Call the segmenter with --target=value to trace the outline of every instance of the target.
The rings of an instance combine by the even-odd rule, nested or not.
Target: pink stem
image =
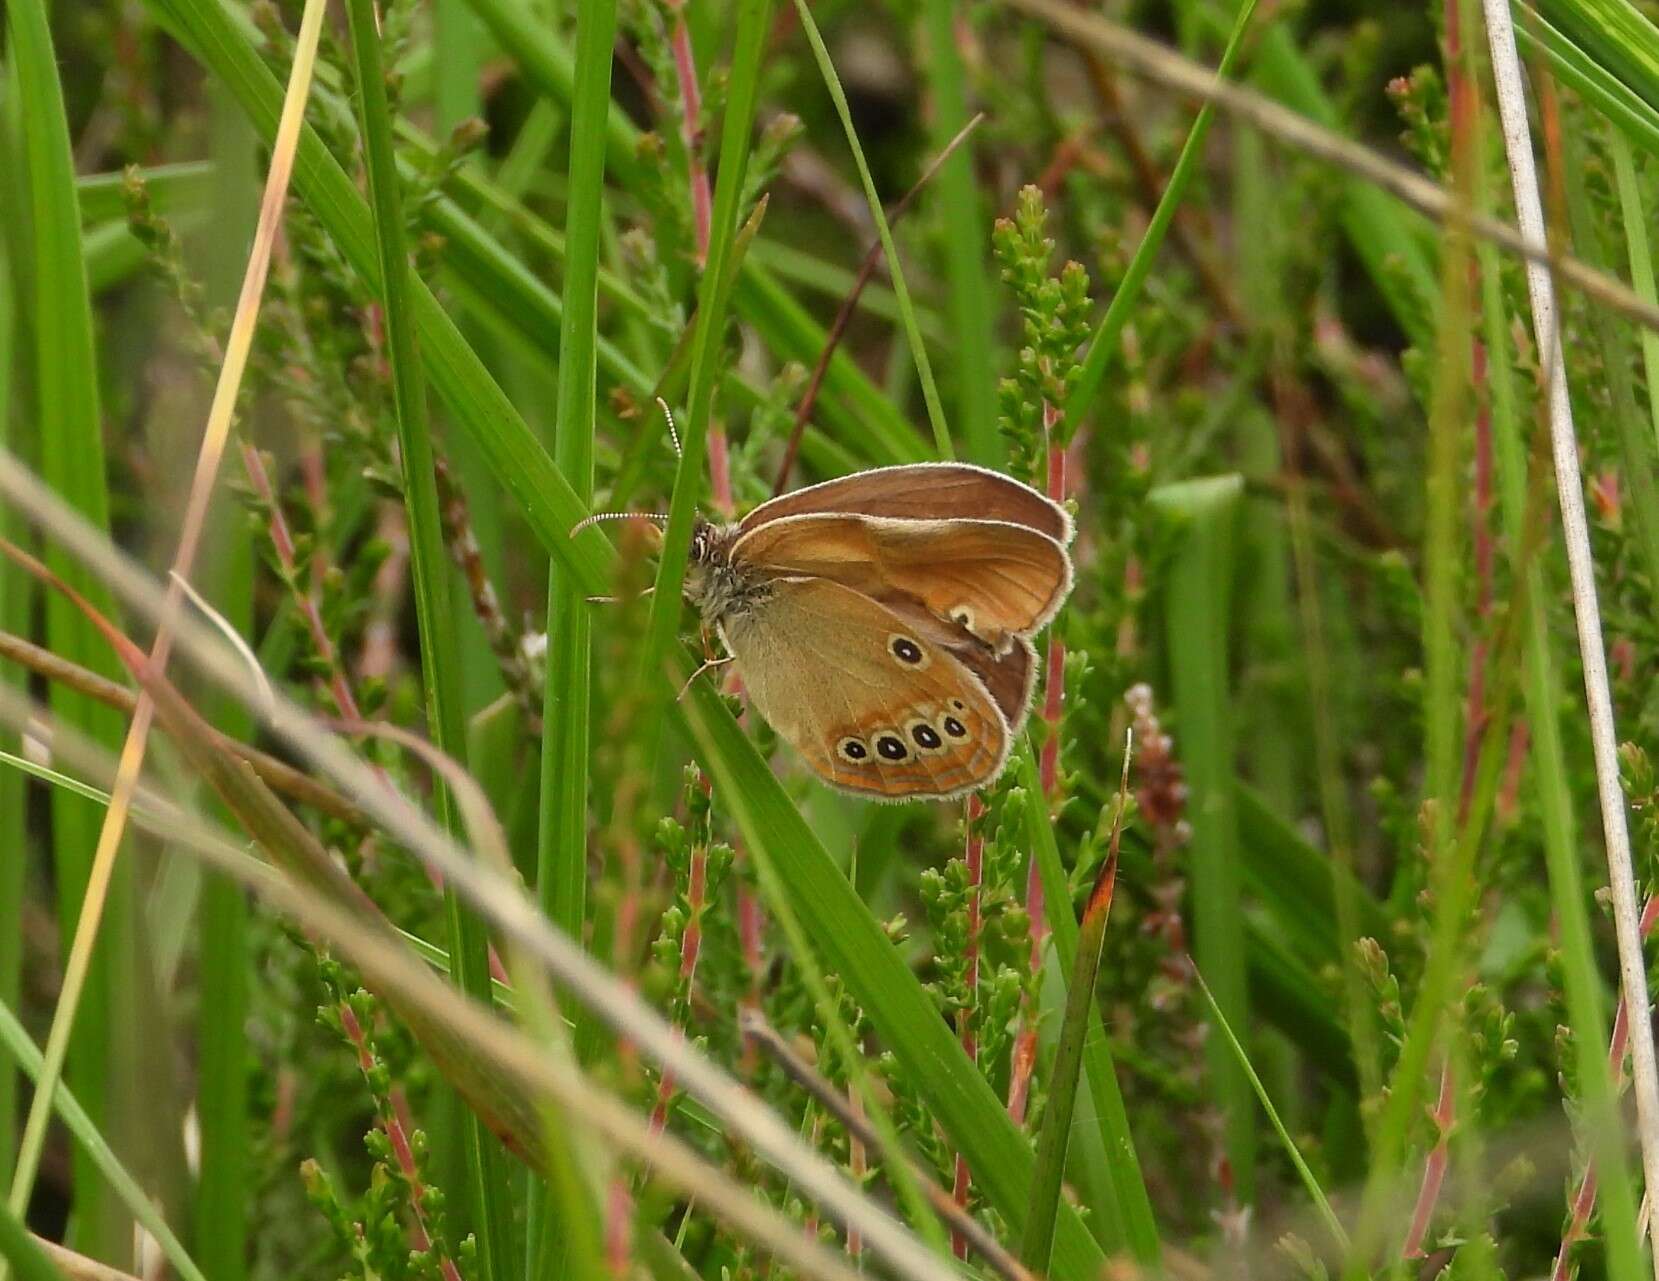
[[[699,267],[706,265],[712,226],[712,202],[709,176],[700,156],[701,134],[701,98],[693,50],[682,1],[675,4],[676,16],[671,42],[682,107],[680,134],[687,158],[695,237],[695,258]]]
[[[1039,774],[1044,798],[1051,815],[1059,800],[1059,754],[1064,682],[1064,643],[1052,629],[1049,636],[1044,704],[1041,715],[1049,729],[1039,757]],[[1037,1055],[1036,1012],[1028,998],[1022,1009],[1021,1024],[1013,1045],[1008,1101],[1008,1111],[1017,1124],[1023,1124]],[[1031,938],[1030,967],[1033,977],[1039,973],[1049,932],[1045,914],[1044,894],[1038,865],[1034,855],[1029,861],[1026,896]],[[1066,451],[1055,442],[1054,434],[1059,422],[1059,409],[1044,401],[1043,422],[1048,443],[1046,451],[1047,493],[1056,503],[1065,501],[1067,490]]]
[[[1572,1203],[1569,1225],[1565,1231],[1552,1273],[1552,1281],[1566,1281],[1570,1273],[1570,1254],[1572,1246],[1585,1237],[1589,1220],[1596,1204],[1598,1182],[1595,1164],[1592,1160],[1587,1166]],[[1628,1037],[1628,1009],[1621,995],[1616,1007],[1615,1018],[1609,1045],[1608,1070],[1614,1081],[1615,1093],[1622,1093],[1625,1081],[1623,1066]],[[1659,921],[1659,894],[1646,900],[1639,924],[1641,936],[1646,939]]]
[[[1402,1251],[1402,1258],[1413,1259],[1424,1257],[1422,1246],[1432,1219],[1433,1211],[1441,1191],[1449,1162],[1449,1138],[1455,1116],[1455,1100],[1452,1068],[1449,1060],[1442,1068],[1439,1097],[1433,1117],[1437,1127],[1438,1139],[1425,1165],[1419,1193]]]
[[[432,1248],[432,1242],[427,1225],[424,1210],[426,1190],[420,1178],[406,1128],[395,1104],[386,1109],[380,1118],[400,1171],[410,1188],[410,1204],[415,1220],[410,1230],[410,1238],[416,1250],[425,1251]],[[363,1030],[349,1002],[342,1001],[337,1005],[342,1027],[355,1050],[359,1067],[366,1077],[373,1072],[376,1062]],[[443,1254],[440,1264],[445,1281],[461,1281],[460,1273],[451,1259]]]

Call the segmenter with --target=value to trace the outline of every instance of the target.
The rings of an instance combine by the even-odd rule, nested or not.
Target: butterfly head
[[[685,598],[698,608],[704,620],[712,625],[732,613],[746,609],[764,590],[754,575],[745,572],[731,554],[739,532],[736,525],[718,525],[699,518],[693,529],[684,584]]]

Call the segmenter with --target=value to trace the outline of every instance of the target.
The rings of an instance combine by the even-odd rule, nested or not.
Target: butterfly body
[[[1029,707],[1038,664],[1029,637],[1053,617],[1071,586],[1070,523],[1065,511],[1028,487],[995,473],[961,464],[928,464],[867,471],[774,499],[733,524],[695,526],[684,592],[735,659],[753,706],[831,785],[877,799],[946,798],[984,786],[1000,774]]]

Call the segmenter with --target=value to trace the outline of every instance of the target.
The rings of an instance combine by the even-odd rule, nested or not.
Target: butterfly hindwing
[[[850,791],[879,799],[942,798],[967,792],[997,777],[1012,742],[1006,718],[980,679],[925,627],[853,589],[821,577],[787,577],[773,580],[765,597],[720,622],[724,640],[736,659],[752,704],[825,781]]]

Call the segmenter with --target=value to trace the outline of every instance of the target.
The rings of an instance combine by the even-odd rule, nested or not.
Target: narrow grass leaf
[[[1061,1032],[1048,1085],[1048,1097],[1038,1147],[1031,1203],[1021,1237],[1020,1262],[1040,1275],[1048,1272],[1057,1213],[1091,1018],[1096,1012],[1096,985],[1116,878],[1123,812],[1128,800],[1129,755],[1126,748],[1123,773],[1108,851],[1085,906],[1068,985]],[[1052,904],[1049,911],[1071,914],[1069,897]],[[1027,811],[1036,809],[1027,796]]]
[[[27,124],[22,130],[32,292],[26,306],[35,358],[34,408],[40,464],[47,482],[97,528],[108,530],[110,510],[98,389],[100,381],[81,240],[70,133],[45,0],[21,0],[7,5],[8,53],[17,94],[13,108]],[[118,955],[132,909],[127,885],[118,882],[110,906],[106,946],[88,968],[84,1016],[72,1041],[59,1051],[68,1057],[71,1077],[95,1117],[103,1118],[109,1079],[114,972],[111,958]],[[60,792],[54,794],[52,827],[60,934],[66,953],[75,934],[78,910],[89,882],[102,814],[83,800]],[[88,1250],[111,1258],[121,1247],[121,1225],[104,1211],[95,1169],[78,1159],[74,1179],[77,1241]],[[46,601],[46,642],[58,654],[108,675],[112,672],[109,655],[85,620],[61,598]],[[51,706],[57,718],[111,747],[121,742],[121,718],[71,690],[54,687]],[[45,1134],[44,1123],[22,1141],[11,1183],[11,1202],[19,1214],[26,1206]],[[69,582],[107,607],[108,594],[85,570],[54,550],[50,560]]]
[[[1345,1253],[1349,1247],[1349,1241],[1345,1230],[1336,1216],[1322,1188],[1290,1135],[1249,1057],[1218,1004],[1201,970],[1195,969],[1195,975],[1210,1011],[1227,1044],[1250,1083],[1286,1153],[1331,1235],[1338,1250]]]
[[[592,503],[597,402],[597,366],[599,271],[613,46],[617,30],[617,0],[579,0],[570,125],[565,235],[564,311],[560,328],[553,459],[580,503]],[[586,919],[592,695],[592,607],[580,582],[555,561],[550,563],[547,593],[548,657],[543,709],[536,886],[543,913],[572,938],[582,939]],[[594,1206],[569,1154],[563,1156],[560,1177],[551,1178],[536,1223],[544,1241],[529,1243],[538,1251],[542,1275],[549,1278],[602,1267]],[[590,1057],[597,1045],[597,1026],[585,1012],[578,1016],[575,1049],[578,1058]]]
[[[1090,1005],[1088,1036],[1083,1048],[1083,1067],[1106,1157],[1115,1204],[1109,1211],[1112,1221],[1124,1224],[1129,1249],[1142,1265],[1158,1268],[1161,1254],[1160,1238],[1100,1013]],[[1018,765],[1025,796],[1027,838],[1043,884],[1045,901],[1058,906],[1071,903],[1070,887],[1059,852],[1054,827],[1043,804],[1037,752],[1028,744],[1019,749]],[[1060,972],[1069,976],[1076,971],[1080,946],[1079,927],[1070,910],[1049,912],[1051,937]]]

